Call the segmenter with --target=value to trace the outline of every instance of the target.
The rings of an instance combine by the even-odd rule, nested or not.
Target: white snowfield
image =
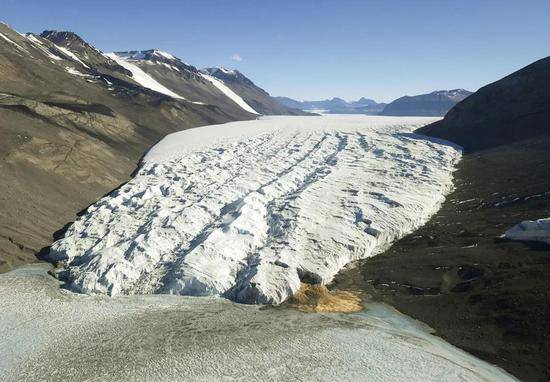
[[[437,119],[412,117],[329,116],[323,117],[270,117],[254,121],[236,122],[193,129],[169,135],[150,150],[135,177],[125,185],[89,208],[52,247],[50,258],[64,261],[67,267],[61,274],[71,289],[86,293],[125,294],[162,293],[186,295],[220,295],[236,301],[250,303],[280,303],[295,292],[302,281],[328,283],[339,270],[349,262],[377,254],[399,238],[423,224],[438,208],[452,185],[452,171],[461,154],[456,147],[415,135],[411,131]]]
[[[210,82],[219,90],[244,110],[253,114],[259,114],[249,105],[237,94],[227,86],[225,84],[222,80],[219,79],[204,73],[198,72],[201,76]]]
[[[527,220],[522,222],[511,228],[505,232],[505,237],[511,240],[528,241],[537,241],[545,243],[550,245],[550,218],[537,219],[539,220],[531,221]]]
[[[172,91],[161,84],[152,77],[146,73],[136,65],[131,62],[126,58],[118,55],[114,53],[108,53],[104,55],[113,60],[123,67],[128,70],[132,73],[132,78],[143,87],[153,90],[159,93],[167,95],[173,98],[180,99],[186,99],[178,94]]]

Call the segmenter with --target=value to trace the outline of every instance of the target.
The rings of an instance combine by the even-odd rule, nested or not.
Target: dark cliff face
[[[450,110],[444,119],[419,130],[420,133],[450,140],[463,146],[466,152],[471,152],[546,134],[550,134],[550,56],[531,64],[499,80],[483,87]]]
[[[461,101],[467,97],[472,93],[463,89],[456,89],[450,90],[436,91],[431,93],[414,96],[404,96],[388,104],[381,113],[381,115],[394,116],[444,116],[457,102]]]

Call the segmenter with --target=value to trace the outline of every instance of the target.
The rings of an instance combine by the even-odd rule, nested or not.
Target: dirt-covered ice
[[[52,247],[51,259],[64,261],[65,269],[60,275],[74,291],[115,295],[161,293],[187,295],[221,295],[236,301],[251,303],[279,303],[298,290],[301,281],[327,284],[346,263],[378,253],[394,241],[424,223],[437,209],[452,185],[452,170],[461,153],[456,147],[412,134],[413,130],[435,119],[431,118],[352,116],[276,117],[204,127],[169,135],[150,150],[134,179],[89,208]]]
[[[262,309],[254,305],[242,305],[218,298],[159,295],[137,296],[108,296],[76,294],[59,288],[55,279],[46,274],[47,267],[43,264],[18,269],[0,276],[0,380],[7,382],[24,381],[215,381],[223,380],[324,381],[405,381],[412,382],[447,381],[487,381],[504,382],[516,380],[503,371],[459,350],[423,330],[421,325],[384,306],[371,304],[365,312],[355,314],[317,313],[302,313],[294,310],[277,308]]]

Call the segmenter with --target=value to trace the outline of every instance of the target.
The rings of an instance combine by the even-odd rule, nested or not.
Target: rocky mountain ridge
[[[413,96],[405,96],[397,99],[386,105],[380,115],[395,116],[443,116],[456,104],[473,93],[463,89],[454,89],[452,90],[440,90],[425,94]]]
[[[443,119],[420,130],[421,133],[453,141],[463,146],[467,152],[477,151],[534,137],[550,134],[550,77],[550,57],[546,57],[531,64],[499,80],[485,86],[452,108]]]

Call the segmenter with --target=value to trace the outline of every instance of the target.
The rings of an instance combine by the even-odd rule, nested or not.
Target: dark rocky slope
[[[550,253],[550,246],[507,241],[498,238],[508,229],[522,220],[550,217],[550,135],[508,144],[465,156],[454,175],[456,190],[450,194],[440,210],[426,225],[395,244],[386,252],[361,262],[358,266],[338,275],[334,285],[338,288],[364,291],[376,300],[387,302],[405,314],[428,324],[437,334],[453,344],[485,360],[498,365],[524,381],[543,382],[550,380]]]
[[[525,381],[550,381],[550,246],[536,243],[523,243],[504,240],[500,237],[509,228],[524,220],[531,220],[550,216],[550,89],[550,58],[536,62],[492,84],[486,86],[454,107],[443,120],[422,128],[419,132],[451,140],[464,146],[467,152],[454,175],[456,190],[450,194],[440,210],[425,226],[398,242],[387,252],[364,261],[357,267],[339,275],[335,286],[366,291],[376,299],[388,302],[404,313],[427,323],[442,337],[473,354],[498,365]]]
[[[461,101],[473,93],[463,89],[455,89],[453,90],[445,90],[435,91],[431,93],[414,96],[405,96],[397,99],[386,105],[380,115],[393,116],[444,116],[456,103]]]
[[[509,143],[535,136],[550,133],[550,56],[531,64],[495,82],[485,86],[458,104],[448,112],[444,119],[421,129],[420,133],[442,138],[453,141],[463,146],[467,152],[477,151],[486,148]]]

